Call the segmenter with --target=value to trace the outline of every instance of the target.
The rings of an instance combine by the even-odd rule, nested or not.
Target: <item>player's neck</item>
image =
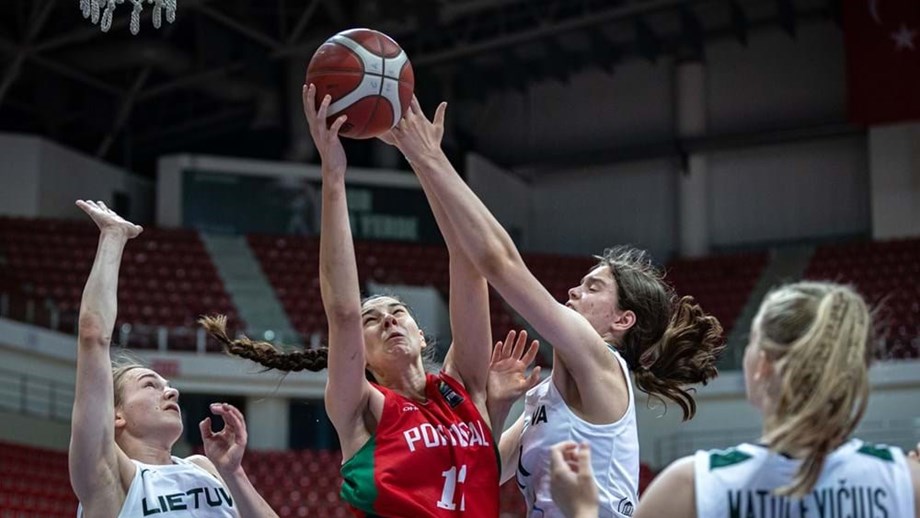
[[[398,373],[394,373],[390,376],[384,375],[383,385],[407,398],[417,401],[422,402],[426,401],[426,375],[423,369],[415,367]]]
[[[129,458],[145,464],[158,465],[165,465],[172,464],[171,448],[164,444],[159,444],[153,443],[148,439],[142,439],[124,434],[119,440],[118,444]]]

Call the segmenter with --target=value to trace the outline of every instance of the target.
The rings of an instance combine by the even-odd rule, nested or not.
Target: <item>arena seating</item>
[[[77,500],[70,487],[66,453],[39,448],[0,442],[0,518],[72,518],[76,514]]]
[[[263,452],[248,452],[244,459],[244,467],[254,485],[282,518],[291,517],[321,517],[325,518],[352,516],[347,508],[340,500],[338,493],[340,485],[339,467],[342,459],[338,452],[306,450],[293,451]]]
[[[247,239],[251,249],[261,265],[262,269],[273,288],[295,330],[299,333],[306,336],[316,333],[325,333],[326,325],[320,294],[318,274],[318,239],[294,236],[248,235]]]
[[[231,330],[244,327],[200,239],[194,231],[151,228],[127,248],[121,269],[118,324],[131,324],[127,346],[139,348],[156,348],[158,328],[168,329],[169,348],[190,350],[195,348],[195,319],[204,312],[221,312],[229,315]],[[73,333],[82,290],[96,247],[98,232],[90,222],[0,217],[0,293],[6,294],[7,315]],[[917,358],[920,354],[920,239],[819,246],[806,271],[806,277],[851,282],[882,310],[879,358]],[[318,268],[318,237],[250,235],[247,239],[296,330],[302,334],[325,333],[326,325],[319,293]],[[692,294],[706,310],[719,318],[728,335],[768,260],[766,251],[676,260],[667,265],[667,279],[679,294]],[[447,251],[444,246],[394,242],[360,241],[355,244],[361,281],[390,284],[429,285],[446,295],[449,283]],[[557,299],[564,302],[568,291],[596,262],[595,258],[526,253],[524,261]],[[511,309],[491,290],[490,303],[494,339],[521,325]]]
[[[288,236],[248,235],[247,239],[296,330],[302,334],[325,333],[326,325],[319,292],[318,268],[319,238]],[[449,288],[449,265],[447,249],[442,245],[430,245],[394,242],[358,241],[355,246],[360,281],[419,286],[433,286],[446,296]],[[578,257],[532,254],[525,257],[527,264],[559,300],[565,300],[567,290],[583,276],[594,260]],[[495,340],[502,339],[509,329],[520,327],[511,311],[494,291],[490,289],[490,307],[493,333]]]
[[[172,230],[149,228],[126,248],[120,273],[118,326],[125,323],[132,325],[127,346],[138,348],[155,348],[157,344],[157,327],[169,329],[169,345],[175,349],[195,349],[194,327],[196,318],[203,313],[220,312],[228,315],[234,327],[242,326],[234,307],[197,233],[190,230]],[[5,264],[0,275],[0,291],[6,286],[21,306],[23,300],[31,299],[42,312],[38,324],[46,324],[48,317],[45,309],[50,304],[60,312],[59,328],[66,332],[74,332],[83,287],[90,270],[98,240],[98,229],[90,222],[0,217],[0,256]],[[116,326],[116,341],[120,334]]]
[[[767,261],[767,253],[743,253],[737,254],[712,256],[698,259],[680,259],[672,261],[667,267],[666,281],[672,284],[679,295],[692,295],[704,310],[718,318],[723,327],[725,336],[729,334],[735,322],[748,299]]]
[[[865,242],[819,246],[806,271],[806,278],[839,281],[853,284],[877,310],[877,331],[880,342],[875,355],[880,359],[914,359],[920,357],[920,239]]]

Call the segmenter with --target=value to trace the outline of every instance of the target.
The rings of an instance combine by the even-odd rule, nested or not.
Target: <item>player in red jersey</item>
[[[229,340],[218,321],[205,319],[204,325],[227,345],[228,351],[280,370],[329,369],[325,397],[326,410],[338,434],[342,448],[344,485],[341,494],[358,516],[417,517],[497,517],[499,509],[499,460],[486,407],[486,385],[491,353],[491,343],[487,283],[455,245],[455,231],[444,219],[436,199],[428,200],[450,251],[450,308],[452,343],[439,374],[427,374],[423,362],[423,351],[430,347],[406,305],[392,296],[376,296],[362,302],[347,207],[345,181],[346,157],[337,133],[346,119],[340,116],[328,129],[325,124],[330,98],[326,97],[316,111],[314,87],[304,88],[304,108],[312,136],[322,159],[322,228],[320,236],[320,271],[321,293],[329,327],[329,348],[283,353],[268,344],[245,340]],[[517,341],[522,351],[527,337],[519,336]],[[535,342],[528,351],[530,360],[536,352]]]

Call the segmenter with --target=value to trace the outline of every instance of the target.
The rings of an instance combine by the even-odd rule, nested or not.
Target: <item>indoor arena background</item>
[[[186,429],[178,453],[201,448],[197,424],[212,401],[230,401],[245,411],[251,435],[245,465],[255,485],[282,516],[347,516],[339,495],[337,439],[322,407],[323,373],[278,375],[224,355],[193,324],[201,313],[226,312],[234,331],[307,348],[324,342],[325,322],[317,283],[319,168],[299,102],[306,63],[322,40],[347,27],[368,26],[390,34],[404,46],[416,70],[416,92],[429,114],[440,99],[449,101],[445,147],[462,175],[514,237],[534,273],[561,301],[607,245],[630,243],[650,250],[680,294],[692,294],[724,324],[727,343],[718,380],[699,391],[697,418],[681,425],[677,411],[638,399],[643,484],[677,456],[758,437],[761,417],[746,401],[739,363],[754,310],[771,285],[802,278],[852,282],[878,308],[879,328],[870,406],[858,432],[865,439],[909,448],[920,440],[920,96],[920,10],[913,0],[180,0],[175,23],[155,29],[146,10],[137,36],[130,33],[130,6],[120,5],[106,34],[80,14],[79,0],[3,0],[0,14],[0,517],[70,517],[76,512],[65,460],[73,395],[76,314],[97,241],[97,228],[73,205],[76,198],[100,200],[147,230],[128,244],[121,273],[115,343],[133,349],[180,390]],[[394,291],[415,306],[421,325],[444,346],[450,340],[446,316],[447,254],[418,184],[399,154],[377,141],[347,142],[349,197],[361,282],[366,292]],[[497,297],[491,298],[494,337],[526,325]],[[502,489],[504,516],[524,516],[513,482]]]

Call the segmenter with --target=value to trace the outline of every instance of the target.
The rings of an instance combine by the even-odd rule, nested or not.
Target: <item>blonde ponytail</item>
[[[802,497],[812,490],[821,472],[827,455],[850,435],[864,414],[868,398],[867,360],[871,334],[870,313],[864,300],[849,287],[828,283],[804,282],[783,287],[767,296],[756,321],[760,326],[761,348],[775,361],[779,379],[779,391],[776,406],[765,418],[767,432],[764,439],[772,451],[785,453],[803,461],[791,484],[777,489],[777,494]]]

